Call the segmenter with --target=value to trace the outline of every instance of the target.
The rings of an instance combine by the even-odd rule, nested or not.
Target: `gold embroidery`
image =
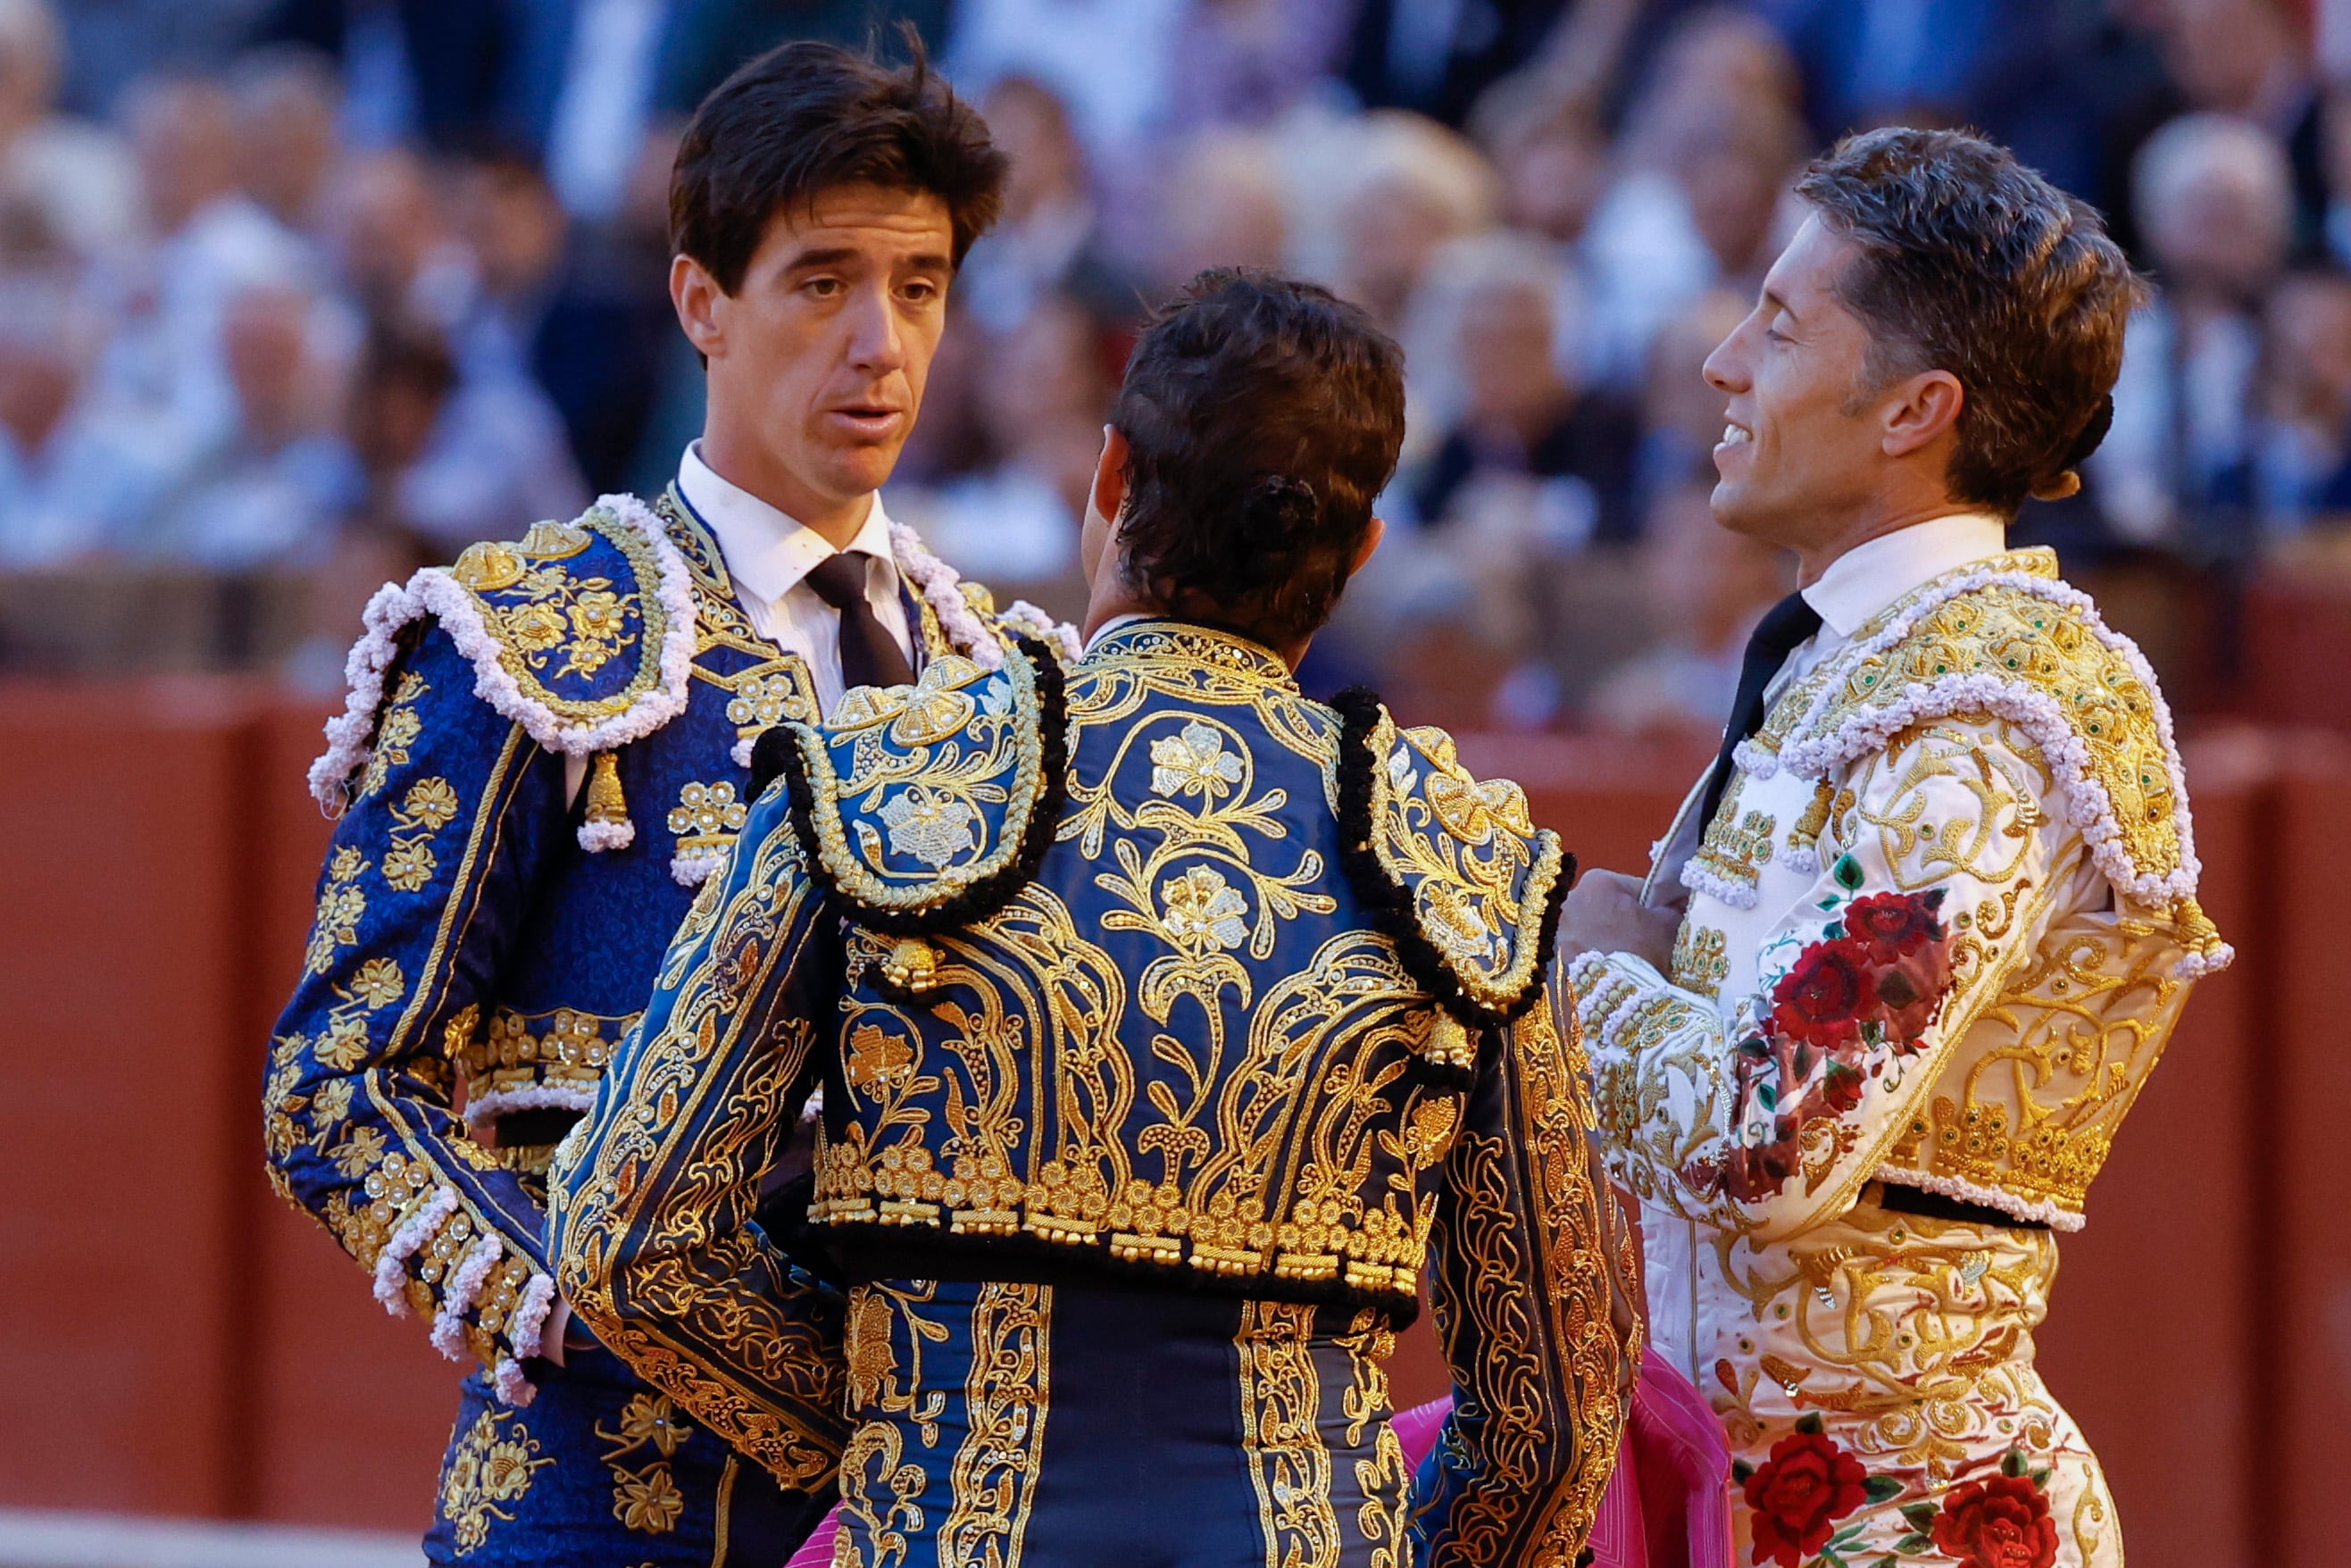
[[[453,578],[475,594],[485,625],[498,643],[498,663],[528,699],[567,722],[596,721],[623,713],[659,684],[670,613],[657,589],[662,570],[648,537],[600,506],[590,508],[575,526],[540,525],[517,546],[485,543],[469,547],[451,570]],[[628,564],[630,581],[622,584],[602,575],[578,576],[560,563],[584,551],[590,530],[616,547]],[[562,695],[549,688],[547,682],[589,680],[633,649],[636,664],[619,690],[601,696]]]
[[[392,809],[392,827],[381,870],[384,882],[397,892],[414,893],[428,885],[438,867],[428,841],[456,816],[461,802],[446,779],[435,776],[412,783],[402,804]]]
[[[367,900],[356,883],[371,867],[358,849],[346,845],[336,850],[329,861],[327,883],[322,890],[306,954],[306,968],[313,975],[325,975],[333,967],[338,948],[357,944],[357,926],[366,915]]]
[[[1338,1520],[1331,1491],[1331,1459],[1319,1428],[1321,1379],[1311,1351],[1315,1308],[1301,1304],[1251,1300],[1243,1303],[1238,1340],[1243,1454],[1256,1494],[1267,1568],[1334,1568],[1340,1558]]]
[[[1038,1480],[1050,1402],[1050,1291],[1042,1285],[990,1281],[981,1285],[971,1311],[971,1358],[963,1403],[969,1426],[949,1471],[951,1508],[936,1536],[940,1562],[1017,1568]]]
[[[667,824],[681,856],[723,855],[734,841],[747,819],[747,807],[737,799],[736,786],[729,780],[687,782],[681,789],[678,806],[668,813]]]
[[[453,1019],[447,1031],[447,1042],[475,1096],[541,1084],[565,1084],[593,1090],[638,1014],[601,1015],[566,1007],[530,1015],[498,1007],[479,1039],[474,1039],[475,1019]]]
[[[1729,883],[1751,889],[1759,883],[1761,869],[1771,861],[1777,820],[1772,814],[1753,810],[1739,812],[1740,787],[1745,776],[1736,775],[1692,859],[1694,865]]]
[[[354,802],[371,797],[387,780],[392,768],[410,761],[409,748],[422,734],[422,716],[416,710],[417,702],[430,688],[429,684],[412,672],[404,672],[398,677],[390,701],[380,718],[368,761],[353,798]]]
[[[1685,920],[1678,930],[1669,963],[1669,977],[1675,986],[1710,998],[1717,997],[1729,970],[1725,932]]]
[[[1542,918],[1565,860],[1557,834],[1532,827],[1523,790],[1510,779],[1477,780],[1458,764],[1452,737],[1433,727],[1398,731],[1384,711],[1371,736],[1372,754],[1386,762],[1372,771],[1372,846],[1389,878],[1411,894],[1422,930],[1471,1002],[1496,1011],[1517,1004],[1533,981]]]
[[[1385,1364],[1395,1350],[1395,1334],[1381,1313],[1367,1310],[1358,1312],[1338,1343],[1349,1354],[1353,1375],[1343,1403],[1349,1447],[1361,1447],[1367,1426],[1374,1433],[1374,1456],[1354,1461],[1354,1478],[1364,1500],[1357,1511],[1356,1521],[1360,1535],[1372,1549],[1368,1568],[1409,1568],[1409,1548],[1406,1540],[1411,1478],[1400,1442],[1390,1422],[1390,1397]]]
[[[519,1417],[486,1408],[460,1441],[443,1479],[439,1505],[444,1518],[452,1525],[456,1554],[467,1556],[485,1542],[493,1523],[512,1521],[516,1515],[502,1504],[517,1503],[528,1493],[537,1471],[555,1463],[553,1457],[539,1458],[540,1444]]]
[[[845,697],[830,728],[796,730],[794,737],[809,776],[816,855],[840,889],[866,908],[904,913],[935,908],[1008,867],[1020,850],[1029,820],[1045,789],[1034,674],[1024,656],[1009,652],[1000,673],[1011,688],[1008,695],[971,661],[954,654],[934,660],[913,686],[855,689]],[[875,805],[890,833],[886,852],[882,834],[862,813],[845,821],[841,802],[854,800]],[[984,704],[964,690],[986,683]],[[884,730],[893,749],[875,744]]]
[[[2138,677],[2128,656],[2102,638],[2095,612],[2048,596],[2064,590],[2053,580],[2046,593],[2013,584],[1989,585],[1956,594],[1935,583],[1892,608],[1856,639],[1864,642],[1896,616],[1929,605],[1893,647],[1836,665],[1836,685],[1807,735],[1824,736],[1898,701],[1915,685],[1960,674],[1992,680],[2053,706],[2086,754],[2089,772],[2108,796],[2127,862],[2142,874],[2167,875],[2183,864],[2173,783],[2175,762],[2155,691]],[[2054,557],[2037,549],[1998,558],[1975,568],[2054,580]]]

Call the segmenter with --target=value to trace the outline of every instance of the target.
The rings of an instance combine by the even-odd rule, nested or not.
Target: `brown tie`
[[[860,550],[835,553],[810,570],[805,580],[819,598],[840,613],[839,653],[843,686],[903,685],[913,681],[913,672],[897,642],[872,610],[866,595],[869,555]]]

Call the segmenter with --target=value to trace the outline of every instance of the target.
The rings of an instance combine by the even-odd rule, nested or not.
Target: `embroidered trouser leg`
[[[1383,1362],[1394,1342],[1376,1313],[1145,1291],[1043,1284],[893,1281],[852,1291],[850,1332],[851,1401],[859,1422],[843,1462],[840,1563],[869,1568],[901,1563],[995,1563],[1058,1568],[1109,1563],[1173,1568],[1400,1568],[1408,1474],[1393,1432]]]
[[[564,1369],[544,1368],[536,1400],[527,1407],[508,1406],[479,1374],[466,1379],[440,1484],[434,1523],[423,1544],[431,1563],[486,1568],[772,1568],[783,1563],[835,1500],[783,1492],[762,1467],[745,1458],[601,1348],[572,1350]]]

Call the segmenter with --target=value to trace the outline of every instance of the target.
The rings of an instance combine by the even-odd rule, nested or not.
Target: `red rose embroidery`
[[[1985,1480],[1960,1484],[1947,1492],[1930,1530],[1935,1548],[1969,1568],[2051,1568],[2057,1557],[2059,1534],[2042,1489],[2029,1477],[2001,1474]]]
[[[1842,1115],[1856,1108],[1862,1100],[1866,1080],[1859,1071],[1842,1061],[1832,1061],[1822,1082],[1822,1100],[1833,1113]]]
[[[1930,942],[1940,942],[1946,934],[1938,915],[1943,890],[1938,889],[1925,894],[1880,894],[1855,900],[1844,913],[1845,933],[1874,949],[1882,964],[1914,954]]]
[[[1866,1475],[1863,1466],[1822,1432],[1799,1430],[1775,1443],[1767,1460],[1744,1481],[1743,1496],[1752,1516],[1753,1563],[1775,1562],[1782,1568],[1795,1568],[1827,1544],[1836,1522],[1865,1504]]]
[[[1804,1041],[1828,1051],[1855,1037],[1861,1019],[1877,1006],[1869,947],[1849,937],[1818,944],[1805,950],[1792,969],[1778,982],[1773,992],[1772,1030],[1786,1039]]]

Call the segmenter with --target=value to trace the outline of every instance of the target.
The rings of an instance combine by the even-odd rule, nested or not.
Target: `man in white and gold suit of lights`
[[[1760,302],[1705,367],[1729,404],[1712,507],[1722,527],[1792,549],[1802,586],[1758,626],[1719,759],[1691,792],[1645,884],[1596,873],[1571,898],[1564,931],[1616,1174],[1640,1198],[1653,1341],[1712,1401],[1730,1441],[1741,1560],[1760,1564],[2119,1565],[2120,1531],[2095,1455],[2034,1370],[2033,1339],[2057,1265],[2056,1235],[2083,1226],[2085,1192],[2196,980],[2230,957],[2195,901],[2198,865],[2169,716],[2145,661],[2039,549],[2009,549],[2005,532],[2027,497],[2063,497],[2105,428],[2127,319],[2145,291],[2094,212],[1972,135],[1889,129],[1847,140],[1798,183],[1811,215],[1765,278]]]
[[[900,679],[939,660],[993,667],[1010,656],[1011,624],[1046,631],[1032,615],[1004,616],[886,517],[878,496],[917,413],[954,269],[995,212],[1003,164],[977,116],[918,64],[894,70],[823,46],[793,46],[747,64],[706,100],[684,135],[673,179],[673,296],[683,329],[707,362],[707,419],[669,492],[653,502],[609,496],[572,523],[541,522],[517,544],[482,544],[377,596],[350,665],[353,691],[310,783],[340,816],[302,978],[276,1030],[265,1093],[266,1153],[279,1190],[319,1218],[373,1278],[377,1298],[477,1370],[464,1382],[425,1550],[434,1563],[650,1565],[778,1564],[831,1500],[840,1441],[839,1300],[800,1278],[768,1351],[787,1406],[771,1469],[750,1462],[565,1318],[544,1237],[546,1166],[652,989],[659,960],[698,886],[723,860],[756,792],[758,743],[778,721],[831,712],[846,686]]]
[[[1601,1174],[1573,1019],[1550,952],[1569,863],[1513,784],[1471,779],[1441,730],[1398,727],[1367,692],[1309,700],[1291,670],[1381,531],[1371,503],[1393,472],[1404,424],[1401,355],[1360,310],[1313,287],[1257,274],[1207,273],[1143,333],[1118,397],[1086,527],[1092,643],[1069,664],[1029,642],[992,673],[943,659],[914,686],[852,695],[831,725],[794,727],[784,782],[758,802],[727,869],[695,906],[581,1132],[558,1156],[553,1230],[561,1277],[581,1316],[658,1386],[768,1458],[789,1394],[759,1329],[788,1305],[776,1255],[747,1219],[802,1072],[819,1068],[826,1088],[811,1225],[849,1288],[848,1402],[836,1564],[1447,1567],[1576,1562],[1614,1464],[1638,1357],[1632,1243]],[[1416,1309],[1424,1261],[1458,1398],[1416,1482],[1390,1426],[1384,1362]]]

